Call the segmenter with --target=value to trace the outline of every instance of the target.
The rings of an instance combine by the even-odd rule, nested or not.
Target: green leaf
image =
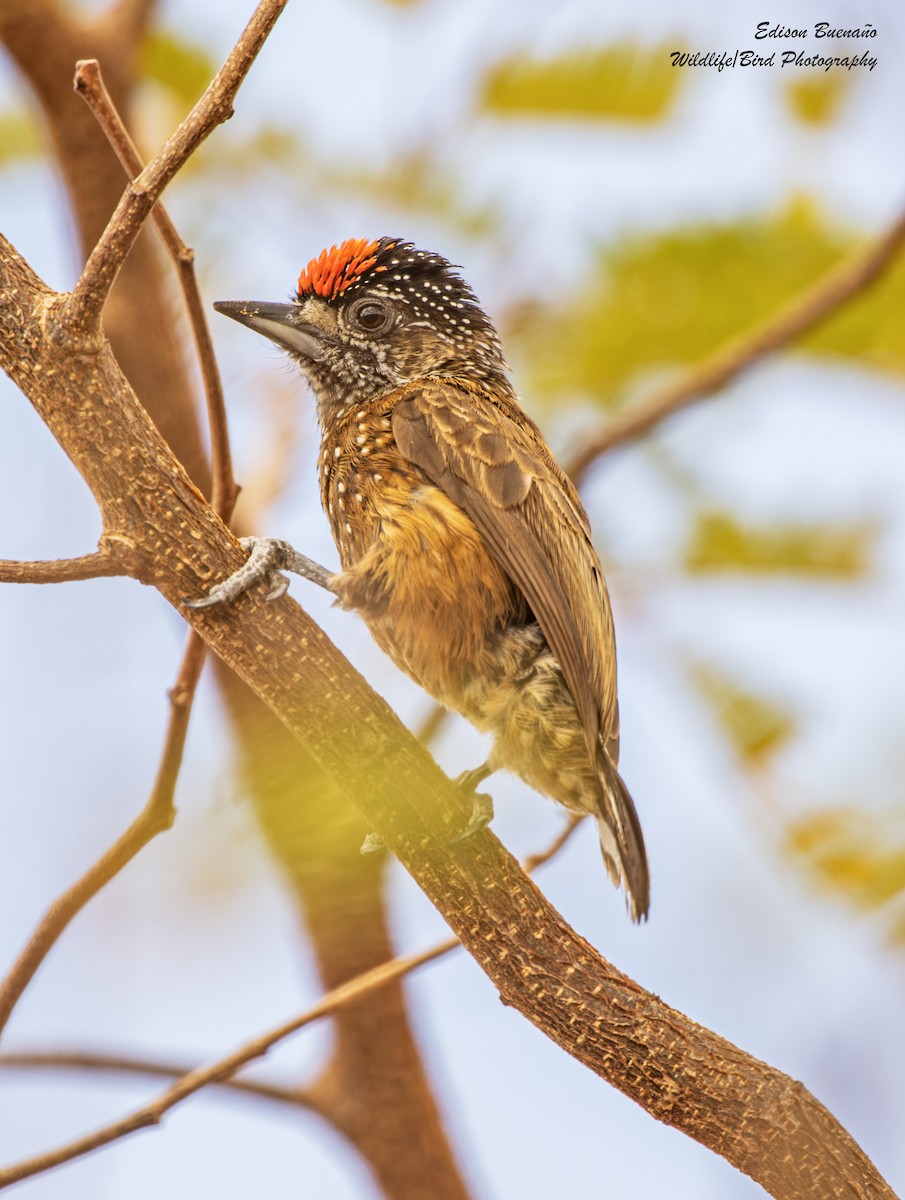
[[[790,111],[803,125],[824,126],[834,121],[851,87],[851,76],[841,71],[821,71],[811,73],[805,72],[786,85],[784,94]]]
[[[744,688],[712,666],[696,663],[692,668],[693,679],[700,691],[709,702],[722,728],[739,757],[752,764],[759,764],[785,744],[795,731],[795,721],[790,711],[773,700],[754,693]]]
[[[843,894],[860,909],[872,910],[885,906],[905,892],[905,831],[902,810],[874,814],[846,807],[835,807],[810,813],[792,824],[787,833],[787,847],[817,871],[824,882]],[[905,924],[901,932],[905,938]]]
[[[480,103],[484,110],[498,116],[568,119],[618,119],[647,122],[666,117],[683,79],[682,72],[672,69],[668,47],[643,48],[630,41],[608,46],[577,51],[541,62],[521,54],[497,63],[484,78]]]
[[[406,214],[429,215],[472,237],[486,237],[496,232],[500,224],[500,214],[491,204],[475,205],[464,197],[458,180],[438,158],[434,147],[421,147],[395,157],[388,166],[376,170],[323,167],[320,176],[323,186],[347,194],[357,196],[367,195],[370,201],[384,205]]]
[[[701,509],[695,513],[683,556],[687,569],[694,573],[738,571],[806,574],[844,580],[856,580],[864,577],[870,568],[873,550],[880,530],[879,522],[869,519],[847,523],[842,522],[803,524],[784,522],[757,526],[743,523],[731,514],[711,509]]]
[[[40,157],[44,150],[42,139],[37,125],[31,113],[25,110],[12,110],[0,113],[0,167]]]
[[[830,226],[814,205],[800,199],[776,216],[745,220],[726,225],[695,225],[597,248],[589,254],[586,273],[568,293],[512,312],[506,343],[529,380],[532,397],[558,404],[573,398],[614,405],[632,382],[696,363],[776,310],[778,306],[817,280],[857,244],[853,235]],[[798,352],[849,357],[869,367],[905,375],[905,256],[900,254],[882,280],[843,306],[837,314],[795,345]]]
[[[186,42],[177,34],[160,28],[150,29],[143,41],[140,52],[140,68],[145,77],[158,83],[176,98],[188,105],[195,103],[217,71],[218,65],[203,48]]]

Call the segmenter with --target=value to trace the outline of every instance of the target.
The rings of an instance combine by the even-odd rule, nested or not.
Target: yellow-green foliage
[[[792,114],[804,124],[819,126],[831,123],[837,116],[842,103],[849,92],[851,84],[851,75],[841,71],[805,73],[785,85],[785,97]]]
[[[693,678],[699,689],[710,703],[722,729],[738,755],[750,764],[761,763],[787,741],[795,729],[794,719],[787,709],[775,702],[741,687],[721,672],[710,666],[698,664],[692,668]]]
[[[346,194],[367,195],[374,204],[382,204],[402,213],[420,215],[427,213],[472,237],[486,237],[498,230],[499,214],[490,204],[476,205],[466,198],[455,176],[437,153],[436,147],[429,146],[412,150],[394,159],[390,169],[369,170],[365,168],[323,168],[320,177],[324,186]]]
[[[629,41],[608,46],[577,51],[541,62],[523,54],[511,57],[495,65],[483,81],[481,103],[483,109],[497,115],[511,117],[618,119],[637,121],[651,121],[663,118],[670,108],[682,79],[682,73],[672,68],[667,47],[645,48]]]
[[[556,295],[550,305],[521,311],[510,323],[509,338],[521,368],[528,371],[532,396],[556,401],[573,396],[614,404],[628,383],[640,376],[694,363],[775,311],[777,307],[820,278],[823,273],[863,240],[830,227],[814,206],[799,200],[775,217],[750,219],[729,225],[697,225],[604,247],[590,254],[586,274],[569,295]],[[905,262],[901,256],[882,280],[797,344],[799,350],[852,357],[865,365],[905,374]]]
[[[885,814],[870,814],[863,809],[839,808],[822,809],[799,819],[788,831],[788,846],[813,866],[827,882],[863,909],[874,909],[886,904],[905,891],[905,826],[902,811]],[[905,937],[905,924],[900,931]]]
[[[42,152],[43,147],[39,132],[31,113],[24,111],[9,111],[0,113],[0,168],[14,163],[35,158]]]
[[[158,28],[149,31],[141,46],[140,63],[142,74],[162,86],[176,98],[188,104],[194,104],[205,89],[219,66],[205,50],[187,42],[171,32]]]
[[[801,573],[846,580],[859,579],[868,572],[878,531],[877,523],[870,521],[842,523],[798,524],[785,522],[761,526],[746,525],[728,513],[705,509],[696,513],[684,551],[684,563],[691,572],[742,571],[761,573]]]

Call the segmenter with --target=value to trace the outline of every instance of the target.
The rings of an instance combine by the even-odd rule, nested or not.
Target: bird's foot
[[[489,795],[482,793],[473,793],[473,807],[465,828],[459,833],[448,839],[446,844],[453,845],[458,843],[485,828],[493,818],[494,814],[493,802]],[[365,838],[360,848],[360,853],[366,855],[379,852],[387,848],[380,835],[372,831]],[[466,772],[468,776],[478,772]]]
[[[283,571],[297,574],[332,592],[332,574],[319,564],[296,551],[290,544],[280,539],[245,537],[239,543],[250,553],[247,561],[228,578],[212,586],[207,596],[197,599],[185,599],[185,606],[196,610],[233,602],[258,582],[264,581],[268,588],[266,601],[274,601],[288,590],[289,581]]]
[[[375,831],[371,831],[365,838],[360,847],[360,854],[365,855],[374,854],[386,849],[386,844]]]
[[[455,785],[468,795],[475,794],[477,787],[494,771],[486,761],[476,768],[462,772],[455,780]]]
[[[485,828],[493,818],[494,814],[493,801],[489,795],[482,793],[474,793],[474,800],[472,810],[468,822],[463,830],[449,840],[449,844],[453,845],[466,839]]]

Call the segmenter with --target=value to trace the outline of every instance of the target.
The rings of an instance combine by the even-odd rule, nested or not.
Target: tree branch
[[[177,269],[190,321],[205,393],[211,441],[212,475],[211,505],[224,521],[229,522],[239,491],[234,478],[223,389],[204,306],[194,268],[194,251],[184,243],[162,203],[157,203],[152,215],[163,242]],[[141,174],[145,166],[105,86],[98,61],[93,59],[77,62],[74,88],[85,100],[98,122],[130,180]]]
[[[166,1062],[101,1052],[67,1051],[63,1052],[16,1052],[0,1055],[0,1067],[79,1069],[140,1074],[173,1078],[196,1076],[198,1069]],[[156,1101],[157,1122],[166,1110],[209,1084],[229,1086],[263,1098],[315,1110],[329,1118],[331,1106],[320,1104],[318,1087],[291,1089],[261,1082],[232,1080],[231,1075],[247,1064],[241,1049],[207,1070],[205,1079],[187,1095],[172,1088]],[[331,1003],[330,1013],[334,1013],[399,979],[426,963],[435,961],[462,947],[459,938],[450,938],[417,955],[399,956],[351,979],[322,1000],[311,1011],[322,1015],[320,1007],[326,1000]],[[562,848],[582,820],[581,816],[572,816],[564,829],[546,849],[525,859],[525,870],[529,873],[550,862]],[[265,1041],[267,1050],[317,1018],[304,1015],[249,1043],[251,1057],[260,1057],[263,1052],[256,1049]],[[106,1130],[119,1130],[110,1140],[116,1140],[146,1126],[142,1120],[135,1126],[136,1113],[92,1134],[91,1138],[106,1137]],[[54,1159],[49,1166],[61,1165],[62,1160]],[[83,1146],[85,1139],[80,1139],[75,1145]],[[35,1173],[48,1168],[36,1166]]]
[[[632,405],[610,417],[599,433],[570,460],[567,471],[578,484],[593,462],[607,452],[647,433],[673,414],[714,393],[766,355],[788,345],[837,312],[841,306],[880,278],[891,265],[905,242],[905,215],[904,211],[884,234],[830,269],[824,276],[748,331],[731,339],[699,364],[640,403]]]
[[[467,820],[467,801],[310,618],[288,596],[269,604],[256,593],[244,596],[226,613],[189,610],[187,618],[212,649],[257,693],[352,801],[413,877],[500,992],[503,1002],[514,1007],[571,1055],[665,1122],[707,1145],[782,1200],[811,1200],[816,1195],[844,1200],[892,1200],[893,1193],[849,1134],[801,1085],[677,1012],[614,968],[566,923],[488,830],[453,845],[449,839]],[[244,561],[239,547],[188,479],[129,388],[104,342],[94,337],[75,342],[64,301],[50,293],[8,243],[0,237],[0,361],[22,388],[95,494],[107,530],[128,532],[144,556],[143,577],[182,612],[181,597],[202,594],[211,580],[225,577]]]
[[[254,60],[288,0],[260,0],[259,5],[226,61],[201,98],[158,154],[128,186],[99,241],[91,253],[80,278],[66,304],[65,322],[74,334],[96,333],[99,328],[101,312],[120,268],[152,208],[165,187],[197,148],[218,125],[231,117],[233,100]]]
[[[66,1145],[0,1170],[0,1189],[73,1160],[138,1131],[159,1124],[164,1115],[206,1086],[221,1082],[249,1063],[264,1056],[280,1041],[367,993],[384,986],[458,946],[458,940],[454,938],[418,955],[402,957],[377,967],[328,993],[312,1008],[242,1046],[222,1059],[184,1074],[154,1100],[117,1121]]]
[[[74,1051],[23,1051],[0,1054],[0,1069],[18,1070],[85,1071],[90,1073],[120,1075],[125,1074],[172,1080],[183,1078],[194,1069],[187,1064],[173,1060],[151,1059],[92,1050]],[[282,1105],[310,1109],[313,1105],[305,1090],[253,1079],[225,1077],[211,1081],[211,1086],[225,1088],[252,1098],[263,1099]]]
[[[69,559],[42,561],[28,561],[0,560],[0,583],[49,584],[128,575],[129,571],[121,555],[106,547],[92,553]]]
[[[15,1006],[44,959],[76,915],[156,835],[171,826],[175,817],[174,798],[194,696],[205,658],[205,643],[192,631],[170,697],[171,713],[155,784],[146,805],[134,822],[84,875],[52,904],[0,987],[0,1034],[4,1029]],[[165,244],[177,264],[195,339],[207,398],[212,450],[212,507],[225,522],[229,520],[238,492],[233,475],[225,406],[220,378],[193,266],[193,252],[185,246],[162,205],[153,214]],[[48,563],[0,563],[0,582],[8,568],[8,578],[15,582],[56,582],[126,573],[122,539],[107,538],[96,554]],[[75,88],[83,93],[128,173],[142,170],[140,157],[104,86],[97,61],[78,63]]]
[[[194,631],[189,637],[180,669],[170,696],[170,717],[155,784],[143,810],[126,830],[86,873],[51,905],[6,977],[0,984],[0,1034],[4,1029],[15,1006],[43,961],[72,920],[99,891],[156,835],[171,827],[175,816],[174,791],[182,759],[188,722],[195,690],[204,658],[205,646]]]

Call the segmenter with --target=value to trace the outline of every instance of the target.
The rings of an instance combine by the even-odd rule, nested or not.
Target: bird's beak
[[[214,309],[262,334],[283,348],[310,360],[317,361],[323,359],[326,353],[324,332],[302,321],[300,308],[297,304],[248,301],[224,301],[213,303]]]

